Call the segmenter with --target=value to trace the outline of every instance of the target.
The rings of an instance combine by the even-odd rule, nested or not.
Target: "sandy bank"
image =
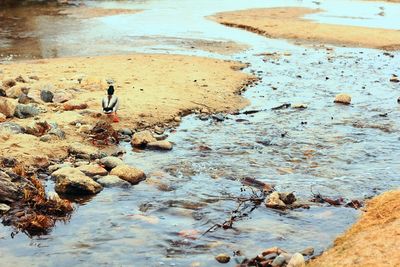
[[[6,65],[0,65],[0,80],[5,80],[22,75],[27,83],[19,83],[6,91],[11,94],[13,88],[26,87],[30,88],[29,94],[45,112],[38,115],[36,121],[56,122],[66,135],[66,140],[52,140],[48,142],[41,142],[37,136],[22,134],[12,134],[2,133],[0,145],[0,156],[14,157],[28,164],[35,164],[50,159],[66,156],[67,146],[72,142],[83,142],[88,140],[84,129],[77,127],[74,122],[78,121],[83,126],[93,126],[99,119],[95,116],[101,112],[101,99],[105,94],[105,90],[108,86],[106,80],[113,81],[116,87],[116,95],[120,98],[121,104],[119,112],[120,122],[112,125],[117,129],[121,128],[142,129],[157,125],[164,126],[177,124],[175,116],[206,108],[210,112],[232,111],[244,107],[249,102],[237,94],[255,78],[237,70],[246,66],[242,63],[189,56],[167,55],[154,55],[136,54],[128,56],[109,56],[103,57],[55,59],[31,61]],[[42,89],[47,89],[54,92],[60,98],[69,99],[64,103],[45,103],[40,100],[39,94]],[[64,104],[87,104],[88,108],[84,110],[64,111]],[[23,126],[32,124],[36,119],[32,117],[24,119],[10,118],[6,121],[15,122]],[[11,101],[17,101],[11,98],[6,97]]]
[[[67,15],[74,18],[85,19],[108,16],[134,14],[142,11],[141,10],[123,9],[110,9],[96,8],[83,6],[79,6],[79,7],[70,8],[60,11],[59,14],[66,15]]]
[[[400,255],[398,252],[400,245],[400,190],[396,190],[387,192],[369,201],[364,213],[356,224],[355,224],[347,231],[335,241],[334,246],[307,266],[323,266],[327,267],[334,266],[400,266]]]
[[[313,42],[356,47],[374,48],[388,50],[396,50],[400,49],[400,31],[383,29],[379,29],[364,27],[324,24],[317,23],[303,18],[303,16],[321,11],[322,10],[296,7],[291,8],[252,9],[240,11],[218,13],[210,18],[222,24],[229,26],[245,29],[265,36],[271,38],[291,39],[303,42]]]

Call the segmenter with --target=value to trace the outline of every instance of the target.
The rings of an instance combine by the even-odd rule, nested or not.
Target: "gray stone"
[[[306,248],[300,252],[303,256],[310,256],[314,254],[314,248],[312,247],[308,247]]]
[[[74,168],[68,167],[64,167],[52,173],[52,177],[56,178],[55,191],[60,194],[81,195],[88,195],[95,194],[99,192],[103,189],[102,186],[89,177],[79,170]]]
[[[14,116],[19,118],[22,119],[29,117],[37,116],[40,112],[39,108],[31,104],[26,104],[28,105],[22,104],[17,104],[16,107],[15,111]]]
[[[113,169],[118,166],[124,164],[122,160],[116,157],[110,156],[108,156],[100,159],[100,163],[105,166],[105,168],[109,170]]]
[[[284,255],[279,255],[273,260],[274,261],[270,264],[274,267],[282,266],[286,261],[286,259]]]
[[[52,137],[52,136],[48,134],[44,134],[46,135],[41,136],[39,140],[42,142],[47,142],[51,141]]]
[[[61,139],[65,139],[65,132],[61,130],[61,129],[57,127],[59,126],[55,127],[52,126],[52,127],[48,132],[49,135],[54,135]]]
[[[7,130],[11,132],[16,134],[20,134],[24,132],[24,130],[19,124],[11,122],[3,122],[5,123],[0,123],[0,130]]]
[[[42,90],[41,89],[40,96],[42,100],[43,101],[47,103],[53,102],[54,95],[51,91],[47,90]]]
[[[131,186],[132,185],[128,182],[122,179],[117,176],[113,175],[108,175],[103,177],[102,177],[97,180],[98,183],[105,187],[122,187],[126,188]]]
[[[217,121],[221,122],[225,120],[225,116],[221,114],[215,114],[217,115],[212,115],[212,118]]]

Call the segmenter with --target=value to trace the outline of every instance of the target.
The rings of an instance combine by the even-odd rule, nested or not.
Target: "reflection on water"
[[[123,145],[128,152],[123,160],[145,170],[149,177],[145,182],[128,189],[106,189],[87,203],[79,205],[69,224],[60,223],[49,235],[30,239],[20,234],[11,240],[9,228],[0,227],[0,255],[2,261],[19,266],[25,265],[46,266],[96,265],[113,266],[190,266],[199,262],[204,266],[215,266],[214,254],[238,251],[249,257],[268,247],[279,246],[293,252],[312,245],[319,252],[329,246],[336,235],[344,231],[357,218],[358,212],[352,209],[314,206],[310,209],[284,212],[271,210],[261,206],[246,219],[236,223],[234,229],[214,231],[201,236],[211,226],[225,221],[238,204],[232,199],[248,192],[241,192],[240,177],[255,177],[267,183],[274,183],[279,191],[293,191],[301,199],[310,199],[312,191],[333,197],[364,198],[400,185],[398,159],[400,155],[399,130],[400,107],[397,103],[398,85],[388,81],[393,73],[400,73],[400,53],[393,53],[393,59],[376,50],[340,48],[328,49],[322,47],[308,48],[291,45],[283,41],[271,40],[243,31],[224,27],[202,18],[214,12],[261,4],[261,2],[235,1],[219,1],[210,7],[201,5],[186,25],[176,24],[180,19],[169,19],[168,14],[181,14],[191,8],[194,1],[148,1],[142,3],[122,2],[102,2],[101,5],[111,7],[126,5],[131,8],[148,8],[144,13],[85,21],[78,32],[70,32],[61,37],[55,34],[45,37],[47,44],[56,44],[58,55],[74,54],[70,47],[80,39],[84,48],[79,53],[121,53],[131,51],[153,52],[156,45],[130,47],[127,43],[116,42],[114,47],[107,36],[98,46],[88,46],[87,42],[108,34],[111,26],[120,23],[119,30],[110,35],[117,40],[138,36],[154,35],[215,40],[231,40],[248,44],[250,49],[232,56],[189,49],[178,42],[167,48],[160,40],[161,52],[170,51],[187,54],[206,55],[241,60],[252,64],[247,71],[260,75],[261,82],[248,90],[245,95],[252,103],[248,110],[266,110],[252,115],[228,115],[224,121],[218,122],[211,119],[204,121],[193,115],[185,118],[176,132],[169,133],[169,139],[177,144],[172,152],[164,153],[147,151],[143,153],[132,152],[129,144]],[[353,96],[352,106],[344,106],[333,103],[334,96],[342,91]],[[284,103],[305,103],[309,107],[303,110],[295,109],[270,110]],[[156,19],[172,28],[167,32],[163,25],[158,31],[151,21]],[[139,19],[150,24],[148,28],[131,24]],[[278,52],[279,58],[257,55],[266,52]],[[60,23],[64,18],[52,18]],[[202,145],[211,149],[199,149]],[[87,32],[89,28],[97,30]],[[233,260],[228,266],[234,266]]]

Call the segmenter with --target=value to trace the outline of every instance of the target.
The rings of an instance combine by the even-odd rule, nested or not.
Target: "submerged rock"
[[[173,146],[171,142],[164,140],[160,140],[162,141],[158,141],[152,142],[147,144],[147,148],[149,149],[156,150],[172,150]]]
[[[287,208],[285,203],[280,199],[280,195],[278,192],[275,192],[271,193],[266,201],[266,205],[268,208],[279,209],[285,209]]]
[[[117,176],[113,175],[109,175],[102,177],[97,180],[98,183],[105,187],[122,187],[127,188],[125,187],[130,187],[131,185],[130,183],[122,179]]]
[[[55,191],[62,194],[81,195],[86,195],[95,194],[99,192],[103,189],[102,186],[87,176],[79,170],[75,168],[68,167],[64,167],[52,173],[52,177],[56,178]]]
[[[131,145],[135,147],[141,148],[145,147],[148,143],[155,142],[157,141],[154,137],[150,131],[146,130],[147,131],[142,131],[134,134],[131,141]]]
[[[226,254],[220,254],[216,256],[215,259],[220,263],[228,263],[230,260],[230,256]]]
[[[137,184],[142,181],[146,179],[146,175],[145,174],[142,170],[126,165],[120,165],[116,167],[110,172],[111,175],[115,175],[124,180],[127,181],[132,184]]]
[[[346,104],[344,105],[349,105],[351,102],[351,96],[347,94],[343,93],[336,95],[334,102],[337,103]]]
[[[303,256],[310,256],[314,254],[314,248],[312,247],[308,247],[306,248],[300,252]]]
[[[100,158],[100,163],[105,166],[105,167],[107,170],[111,170],[120,165],[122,165],[124,164],[122,160],[120,158],[112,156],[108,156],[101,159]]]

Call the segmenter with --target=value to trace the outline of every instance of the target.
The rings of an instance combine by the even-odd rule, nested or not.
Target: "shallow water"
[[[240,60],[252,64],[245,71],[257,74],[262,80],[243,95],[252,101],[247,110],[266,110],[252,115],[230,115],[222,122],[200,120],[196,115],[186,116],[176,131],[169,133],[169,140],[175,142],[174,150],[168,153],[150,152],[132,152],[129,143],[122,146],[128,151],[124,159],[127,163],[143,169],[149,175],[147,181],[128,189],[106,189],[85,204],[77,206],[77,210],[67,224],[59,223],[49,235],[30,239],[22,233],[10,239],[11,228],[0,226],[0,256],[8,265],[63,266],[77,265],[132,266],[187,266],[199,262],[203,266],[216,266],[213,256],[221,252],[229,254],[239,250],[250,258],[267,247],[278,246],[293,252],[312,245],[319,253],[331,244],[334,238],[356,220],[358,210],[313,205],[311,209],[280,212],[260,206],[246,219],[234,224],[234,229],[224,230],[220,229],[195,239],[179,236],[180,231],[194,230],[201,234],[216,223],[223,223],[237,206],[235,196],[251,194],[241,190],[240,178],[250,176],[275,185],[279,191],[293,191],[301,199],[310,199],[313,191],[332,197],[364,198],[399,186],[400,156],[399,128],[400,108],[396,102],[400,86],[389,82],[391,75],[400,72],[400,53],[392,53],[394,57],[383,55],[382,51],[367,49],[308,47],[296,46],[281,40],[271,40],[243,31],[222,26],[202,18],[216,12],[263,6],[279,6],[279,1],[199,1],[153,1],[132,2],[102,2],[98,5],[106,7],[124,7],[145,9],[144,13],[74,21],[69,27],[81,26],[72,31],[55,32],[56,26],[64,23],[64,17],[40,17],[38,26],[42,51],[57,49],[54,55],[43,53],[43,57],[78,55],[115,54],[129,52],[179,53]],[[172,37],[186,39],[229,40],[247,44],[250,49],[233,55],[220,55],[165,41]],[[379,4],[351,1],[351,5],[361,7],[351,15],[359,18]],[[334,96],[341,91],[353,96],[352,106],[345,106],[333,104]],[[309,105],[306,110],[288,109],[273,111],[269,109],[284,103],[303,103]],[[346,1],[325,1],[323,5],[333,17]],[[288,5],[314,6],[311,1],[288,1]],[[281,55],[275,58],[256,55],[262,52],[276,52]],[[157,38],[157,43],[139,43],[142,38]],[[211,150],[199,150],[199,146],[208,146]],[[76,47],[80,42],[83,48],[77,53]],[[370,26],[376,25],[375,20],[369,20]],[[339,18],[336,23],[345,23]]]

